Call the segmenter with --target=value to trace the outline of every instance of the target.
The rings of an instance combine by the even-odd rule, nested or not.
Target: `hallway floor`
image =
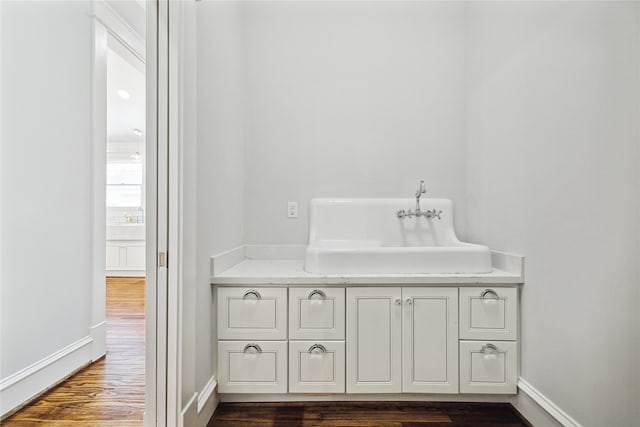
[[[144,278],[107,278],[106,312],[107,324],[107,355],[47,392],[3,422],[2,427],[33,426],[43,425],[52,426],[141,426],[143,420],[145,387],[144,382]]]

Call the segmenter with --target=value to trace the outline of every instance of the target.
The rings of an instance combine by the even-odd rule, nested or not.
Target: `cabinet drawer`
[[[218,355],[219,393],[287,393],[287,341],[218,341]]]
[[[345,331],[345,288],[290,288],[289,293],[289,333],[290,339],[344,340]]]
[[[287,312],[286,310],[287,292],[286,288],[234,288],[224,287],[218,289],[217,311],[218,339],[243,339],[266,340],[286,340],[286,325]]]
[[[460,339],[501,340],[517,340],[517,309],[518,305],[517,294],[517,288],[508,288],[494,287],[492,288],[460,288]]]
[[[460,393],[482,393],[513,394],[517,393],[517,343],[510,341],[460,341]]]
[[[345,393],[345,341],[289,341],[289,392],[296,393]]]

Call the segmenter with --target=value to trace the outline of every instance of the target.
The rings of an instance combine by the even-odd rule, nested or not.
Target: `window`
[[[140,208],[143,206],[143,190],[142,186],[143,180],[143,168],[142,163],[107,163],[107,180],[106,203],[107,207],[117,207]]]

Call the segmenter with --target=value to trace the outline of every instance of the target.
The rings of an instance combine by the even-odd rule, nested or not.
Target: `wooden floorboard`
[[[221,403],[207,427],[299,427],[303,426],[358,427],[482,427],[516,427],[529,426],[509,404],[495,403],[478,404],[464,403],[380,402],[315,402],[311,403]]]
[[[143,278],[109,278],[106,285],[107,355],[41,396],[1,423],[3,427],[22,427],[43,425],[50,426],[142,426],[144,407],[144,287],[145,283]]]

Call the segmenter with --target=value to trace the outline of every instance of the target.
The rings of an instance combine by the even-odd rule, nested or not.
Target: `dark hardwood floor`
[[[516,427],[529,426],[509,404],[493,403],[474,404],[462,403],[383,402],[321,402],[313,403],[221,403],[207,427],[265,427],[269,426],[282,427],[315,426],[350,427],[491,427]]]
[[[51,426],[141,426],[143,420],[145,387],[144,382],[144,278],[108,278],[107,283],[106,313],[107,325],[107,355],[47,392],[1,423],[3,427],[34,426],[42,425]]]

